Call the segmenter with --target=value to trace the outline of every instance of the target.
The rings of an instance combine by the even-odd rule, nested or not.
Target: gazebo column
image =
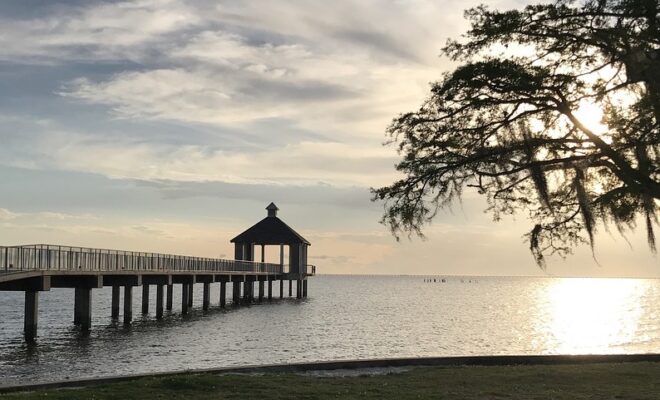
[[[264,263],[265,261],[265,246],[263,243],[261,246],[261,262]]]

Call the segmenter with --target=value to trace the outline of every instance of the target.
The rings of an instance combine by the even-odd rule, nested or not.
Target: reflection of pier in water
[[[241,304],[273,299],[273,281],[279,281],[279,298],[284,297],[284,282],[288,280],[288,296],[292,296],[295,282],[297,299],[307,297],[307,277],[315,274],[315,266],[307,265],[307,249],[310,243],[277,217],[277,207],[272,203],[267,207],[268,216],[232,240],[235,246],[235,260],[229,260],[161,254],[50,245],[31,245],[0,247],[0,291],[25,291],[25,309],[24,330],[26,341],[33,342],[37,333],[39,292],[57,288],[75,288],[74,305],[74,324],[79,325],[84,333],[90,330],[92,317],[92,289],[112,286],[111,318],[118,319],[120,314],[120,291],[123,286],[123,322],[130,325],[132,319],[132,291],[135,286],[142,286],[142,313],[147,314],[149,310],[150,286],[156,286],[156,319],[162,319],[164,309],[173,310],[173,284],[180,284],[182,288],[181,309],[185,315],[193,304],[193,288],[195,283],[203,283],[203,309],[207,310],[210,305],[211,284],[219,282],[220,306],[225,308],[227,284],[231,283],[232,295],[232,305],[237,306]],[[265,263],[265,247],[269,245],[280,246],[280,263]],[[256,246],[261,248],[261,262],[254,261]],[[284,263],[285,249],[288,249],[288,264]],[[258,296],[254,295],[255,282],[258,284]]]

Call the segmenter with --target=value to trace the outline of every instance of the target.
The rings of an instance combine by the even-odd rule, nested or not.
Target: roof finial
[[[276,217],[277,215],[278,208],[272,201],[266,208],[266,209],[268,212],[268,217]]]

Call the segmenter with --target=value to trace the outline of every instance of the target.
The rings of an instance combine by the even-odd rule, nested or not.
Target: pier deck
[[[120,288],[124,290],[124,323],[130,324],[132,320],[132,287],[142,286],[142,313],[149,313],[149,286],[156,285],[156,318],[162,318],[164,308],[172,310],[173,284],[182,284],[181,310],[185,314],[193,305],[193,288],[195,283],[204,283],[203,308],[208,310],[210,303],[210,286],[214,283],[220,283],[220,306],[225,307],[227,283],[232,284],[232,305],[273,299],[273,281],[279,281],[280,297],[284,297],[284,281],[289,281],[289,296],[291,296],[293,281],[297,284],[297,298],[307,297],[307,277],[315,274],[315,267],[307,264],[302,271],[290,272],[287,265],[243,260],[231,260],[174,255],[40,244],[4,247],[0,247],[0,291],[25,291],[25,312],[24,335],[28,342],[34,341],[37,334],[38,308],[38,293],[53,288],[75,288],[74,307],[74,324],[79,325],[82,331],[87,331],[91,328],[92,290],[106,286],[112,287],[112,318],[119,318]],[[255,282],[258,286],[258,297],[254,293]],[[264,291],[267,283],[268,292]]]

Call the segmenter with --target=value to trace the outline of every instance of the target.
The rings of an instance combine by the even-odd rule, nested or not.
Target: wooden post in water
[[[272,280],[269,276],[268,279],[268,300],[272,300]]]
[[[130,324],[132,321],[132,286],[124,286],[124,313],[123,318],[124,324]]]
[[[194,283],[190,283],[189,285],[188,294],[188,307],[191,308],[193,307],[193,301],[194,287]]]
[[[182,309],[181,311],[183,315],[187,314],[188,312],[190,296],[189,294],[190,284],[186,283],[181,284],[182,290]]]
[[[156,318],[158,319],[162,319],[163,315],[163,300],[164,288],[162,284],[158,284],[156,287]]]
[[[37,335],[38,321],[38,305],[39,291],[25,291],[24,330],[24,337],[27,343],[34,343]]]
[[[111,318],[114,319],[118,319],[119,315],[120,299],[120,286],[112,286],[111,310]]]
[[[289,284],[289,297],[292,297],[292,281],[290,278],[288,282]]]
[[[259,280],[258,301],[261,302],[262,302],[264,298],[264,282],[263,278],[260,277]]]
[[[147,284],[143,284],[142,289],[142,314],[148,314],[149,312],[149,285]]]
[[[91,329],[92,311],[92,288],[80,288],[80,304],[79,311],[80,323],[82,332],[87,332]]]
[[[74,325],[80,325],[81,319],[81,297],[82,289],[76,287],[74,290]]]
[[[298,278],[300,279],[297,279],[296,292],[296,297],[297,299],[301,299],[302,297],[302,279]]]
[[[225,308],[226,304],[226,279],[225,281],[224,277],[220,283],[220,306],[221,308]]]
[[[303,282],[303,291],[302,295],[304,299],[305,298],[307,297],[307,291],[308,281],[309,280],[305,279],[301,282]]]
[[[233,290],[232,297],[232,304],[237,307],[240,303],[240,299],[241,295],[240,290],[240,282],[239,282],[235,280],[232,283],[232,292]]]
[[[210,283],[204,281],[203,286],[203,310],[205,311],[209,309],[210,301]]]
[[[250,296],[250,292],[253,291],[250,280],[247,280],[243,282],[243,301],[247,304],[249,304],[251,300]]]
[[[170,311],[173,309],[173,284],[168,284],[167,287],[166,307],[167,310]]]
[[[284,296],[284,280],[282,279],[280,279],[280,298],[283,298]]]

